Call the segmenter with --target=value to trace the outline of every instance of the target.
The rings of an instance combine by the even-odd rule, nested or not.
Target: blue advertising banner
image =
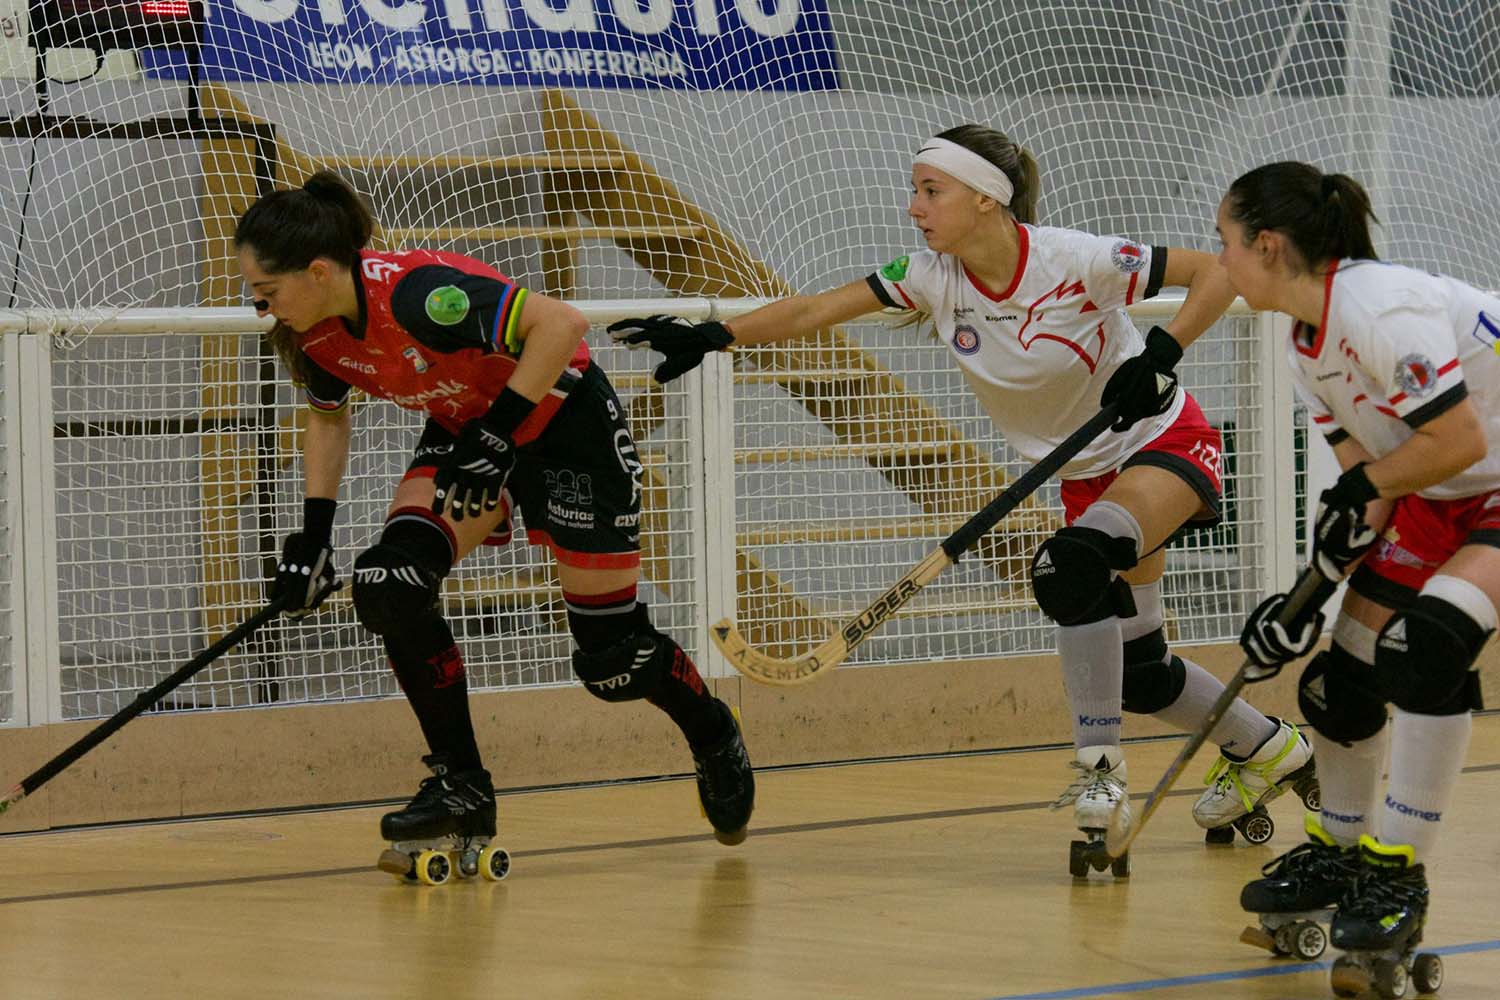
[[[203,70],[205,79],[233,81],[510,85],[707,90],[829,90],[839,86],[827,0],[208,0]],[[176,76],[165,64],[157,70]]]

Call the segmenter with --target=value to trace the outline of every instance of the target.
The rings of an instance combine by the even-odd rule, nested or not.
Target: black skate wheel
[[[1331,988],[1335,995],[1342,998],[1357,998],[1367,993],[1372,985],[1371,977],[1367,969],[1356,959],[1347,954],[1334,960],[1331,973]]]
[[[1412,984],[1419,995],[1429,995],[1439,991],[1443,981],[1443,963],[1438,955],[1430,953],[1421,953],[1416,956],[1412,966],[1410,976]]]
[[[435,850],[424,850],[415,858],[415,868],[417,879],[424,884],[433,886],[442,885],[449,880],[453,868],[447,853]]]
[[[1204,837],[1205,843],[1211,845],[1221,845],[1232,844],[1234,839],[1234,827],[1229,825],[1205,829]]]
[[[1299,791],[1299,796],[1305,807],[1312,812],[1319,812],[1321,807],[1321,791],[1319,783],[1315,781]]]
[[[1376,991],[1386,1000],[1400,1000],[1406,995],[1409,979],[1407,969],[1402,961],[1381,958],[1374,962],[1374,983]]]
[[[1275,834],[1275,823],[1268,814],[1258,809],[1236,821],[1233,828],[1237,828],[1246,841],[1254,845],[1261,845],[1267,843]]]
[[[1070,842],[1069,861],[1069,872],[1075,878],[1087,878],[1089,871],[1089,846],[1087,842],[1077,840]]]
[[[1289,952],[1304,960],[1309,961],[1316,959],[1325,952],[1327,944],[1327,935],[1321,926],[1315,922],[1301,921],[1292,925]]]
[[[1111,860],[1110,865],[1110,869],[1113,876],[1118,879],[1128,878],[1130,875],[1130,863],[1128,851],[1127,853]]]
[[[488,881],[502,881],[508,874],[511,866],[510,855],[502,848],[491,846],[487,846],[480,852],[478,861],[480,874]]]

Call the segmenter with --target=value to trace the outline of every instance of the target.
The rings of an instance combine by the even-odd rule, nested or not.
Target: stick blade
[[[1127,798],[1122,797],[1115,805],[1111,814],[1105,837],[1105,849],[1111,858],[1119,858],[1125,853],[1133,839],[1133,830],[1131,820],[1131,813]]]
[[[782,659],[766,655],[752,647],[728,617],[710,627],[710,638],[735,668],[753,680],[773,686],[795,686],[811,681],[828,668],[835,666],[847,656],[847,646],[835,636],[805,656],[791,659]]]

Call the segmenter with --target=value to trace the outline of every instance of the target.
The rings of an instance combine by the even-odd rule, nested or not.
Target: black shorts
[[[512,497],[521,514],[529,543],[548,546],[561,564],[585,568],[622,568],[640,565],[641,464],[626,421],[625,409],[601,368],[591,364],[539,438],[519,449],[516,466],[507,483],[506,516],[485,544],[506,544],[511,538],[510,514]],[[452,450],[455,435],[429,419],[416,446],[406,477],[431,477],[439,462]]]

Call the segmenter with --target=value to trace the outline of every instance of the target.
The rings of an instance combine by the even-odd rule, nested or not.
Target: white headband
[[[987,159],[956,143],[940,138],[933,138],[926,141],[919,150],[913,164],[926,164],[939,168],[980,193],[990,197],[1006,207],[1010,204],[1014,193],[1013,185],[1005,173]]]

